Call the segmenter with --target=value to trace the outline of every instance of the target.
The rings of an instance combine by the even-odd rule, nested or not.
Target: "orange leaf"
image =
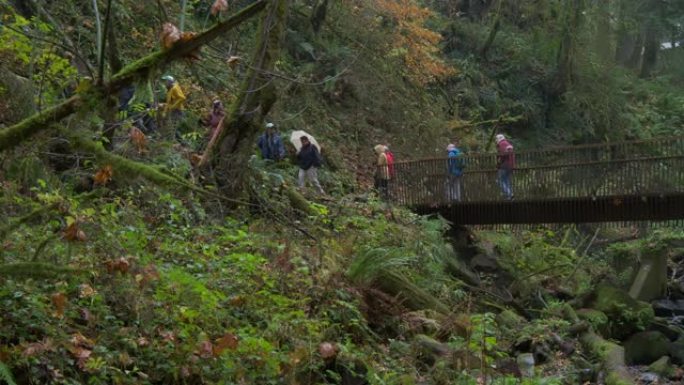
[[[160,37],[161,43],[163,48],[167,49],[173,46],[175,42],[181,39],[181,34],[179,30],[176,26],[171,23],[167,22],[168,23],[164,23]]]
[[[215,357],[220,355],[224,350],[229,349],[233,350],[238,347],[239,340],[234,334],[230,333],[226,333],[223,337],[216,339],[213,348],[213,354]]]
[[[62,318],[64,315],[65,308],[67,301],[67,296],[63,293],[59,292],[51,295],[51,300],[55,310],[53,314],[57,317]]]
[[[211,7],[211,15],[215,15],[228,9],[228,5],[227,0],[216,0]]]
[[[141,130],[136,127],[132,127],[129,134],[131,141],[136,147],[139,154],[141,154],[146,151],[145,147],[147,142],[145,134]]]
[[[97,171],[93,178],[96,185],[105,185],[112,179],[113,171],[112,166],[110,165],[106,165]]]
[[[104,263],[106,268],[109,273],[116,272],[120,272],[123,274],[127,273],[130,267],[130,262],[126,258],[122,257],[115,260],[109,260]]]

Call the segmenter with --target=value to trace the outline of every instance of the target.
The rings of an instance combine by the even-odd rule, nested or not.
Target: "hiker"
[[[308,179],[314,186],[317,190],[319,194],[324,195],[325,193],[318,180],[317,174],[317,170],[321,165],[320,153],[317,147],[311,144],[307,136],[301,136],[300,139],[302,146],[300,150],[297,154],[297,159],[299,167],[298,182],[299,188],[303,190],[305,186],[306,179]]]
[[[274,123],[270,122],[266,124],[266,131],[258,138],[258,146],[264,159],[269,159],[275,161],[283,160],[285,156],[285,147]]]
[[[457,148],[455,144],[449,144],[446,149],[448,156],[447,164],[448,166],[448,174],[447,185],[448,199],[451,201],[461,201],[463,166],[462,152]]]
[[[180,141],[180,134],[177,125],[184,115],[184,104],[186,97],[178,83],[171,75],[166,75],[161,78],[164,80],[167,91],[166,98],[166,102],[163,107],[162,113],[165,118],[170,118],[171,123],[174,127],[174,134],[176,139]]]
[[[218,129],[220,124],[225,117],[225,113],[223,105],[220,100],[217,99],[212,102],[212,111],[201,121],[203,125],[211,128],[208,134],[209,140],[213,137]]]
[[[374,150],[377,155],[376,165],[375,180],[375,187],[378,191],[382,199],[387,199],[388,195],[388,182],[390,177],[389,172],[388,163],[388,159],[386,153],[386,145],[379,144],[374,147]]]
[[[512,200],[514,196],[513,194],[511,181],[513,170],[515,167],[515,158],[514,149],[510,142],[505,137],[503,134],[496,135],[497,154],[497,182],[500,186],[506,200]]]

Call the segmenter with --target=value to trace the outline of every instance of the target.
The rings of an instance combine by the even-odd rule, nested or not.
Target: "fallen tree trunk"
[[[634,385],[635,383],[628,371],[625,362],[624,348],[616,343],[606,340],[602,337],[594,332],[592,328],[588,324],[582,323],[573,308],[567,303],[563,310],[566,318],[574,324],[579,326],[573,329],[579,333],[579,339],[584,348],[599,359],[602,367],[606,373],[606,385]]]
[[[189,40],[176,43],[170,49],[158,51],[140,59],[128,65],[111,78],[107,84],[103,85],[104,95],[113,95],[124,86],[138,79],[145,78],[153,71],[189,54],[199,48],[258,13],[266,6],[266,0],[259,0],[237,13],[228,19]],[[88,92],[84,95],[78,94],[50,108],[31,116],[12,126],[0,131],[0,152],[12,148],[34,135],[51,127],[51,123],[57,122],[77,111],[81,105],[93,108],[97,103],[85,103],[93,98],[92,92]]]

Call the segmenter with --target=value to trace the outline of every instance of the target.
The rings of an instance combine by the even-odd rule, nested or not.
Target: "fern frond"
[[[15,381],[12,373],[10,369],[7,365],[0,361],[0,382],[3,381],[8,385],[17,385]]]

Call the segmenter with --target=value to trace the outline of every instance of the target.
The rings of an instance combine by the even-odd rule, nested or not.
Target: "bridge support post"
[[[647,247],[641,254],[641,266],[629,290],[629,295],[635,299],[649,302],[657,298],[661,298],[666,294],[667,284],[667,253],[665,247]]]

